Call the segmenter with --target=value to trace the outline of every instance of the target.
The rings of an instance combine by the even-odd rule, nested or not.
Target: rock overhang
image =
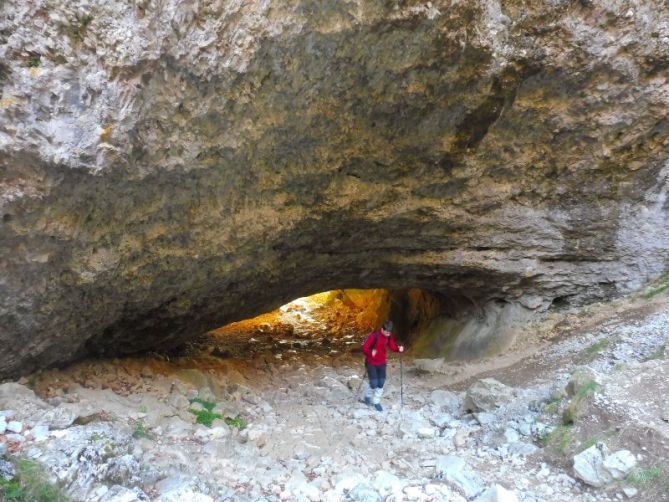
[[[0,132],[2,247],[1,341],[8,353],[0,373],[14,374],[96,352],[126,352],[165,344],[268,309],[304,294],[347,287],[417,288],[489,302],[499,299],[534,309],[548,308],[554,300],[578,304],[630,292],[665,269],[669,255],[666,83],[660,71],[668,56],[660,42],[668,36],[663,10],[642,6],[629,18],[626,10],[599,2],[561,7],[531,4],[522,11],[515,2],[423,5],[337,2],[318,7],[304,1],[278,8],[254,2],[264,17],[245,8],[173,5],[151,14],[163,21],[149,49],[136,44],[150,36],[151,6],[86,6],[88,23],[82,23],[74,4],[51,5],[53,15],[43,19],[43,4],[16,3],[17,10],[3,21],[2,55],[3,126]],[[40,67],[26,67],[26,56],[42,52]],[[55,39],[60,23],[71,27],[61,39]],[[129,14],[122,20],[112,17],[115,7]],[[616,22],[599,23],[597,11]],[[117,41],[124,29],[137,36]]]

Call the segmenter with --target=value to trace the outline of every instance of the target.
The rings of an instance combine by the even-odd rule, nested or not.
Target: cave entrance
[[[517,304],[498,299],[480,302],[455,292],[447,294],[415,288],[400,289],[338,289],[298,298],[272,311],[247,319],[222,326],[198,337],[179,350],[179,356],[192,356],[198,358],[252,360],[262,356],[258,361],[267,363],[303,359],[328,364],[323,358],[337,359],[359,354],[361,344],[368,333],[388,319],[394,323],[393,332],[397,341],[406,347],[412,357],[433,359],[442,358],[446,361],[476,359],[499,352],[510,346],[517,332],[526,322],[530,311]]]
[[[247,359],[261,356],[282,360],[297,358],[307,355],[337,357],[358,351],[365,335],[372,329],[380,325],[389,315],[392,301],[392,293],[384,289],[337,289],[299,298],[266,313],[217,328],[198,338],[196,345],[199,353],[221,358]]]

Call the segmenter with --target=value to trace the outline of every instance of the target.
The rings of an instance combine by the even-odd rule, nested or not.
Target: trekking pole
[[[354,397],[357,400],[355,401],[360,401],[361,399],[361,391],[367,375],[366,370],[362,378],[357,390],[357,391]]]
[[[400,378],[401,398],[401,408],[403,408],[403,365],[402,352],[400,352]]]

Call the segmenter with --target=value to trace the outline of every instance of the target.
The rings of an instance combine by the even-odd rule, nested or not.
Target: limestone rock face
[[[481,306],[492,300],[538,309],[611,297],[634,289],[665,270],[669,257],[669,118],[669,13],[663,0],[633,1],[405,0],[167,1],[5,0],[0,6],[0,378],[93,353],[121,353],[178,343],[189,336],[274,307],[295,297],[336,288],[417,288],[471,299]]]

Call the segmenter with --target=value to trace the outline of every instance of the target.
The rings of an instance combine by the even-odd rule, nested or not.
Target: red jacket
[[[366,357],[366,363],[376,366],[386,364],[386,345],[393,351],[398,353],[399,349],[392,334],[386,338],[380,330],[373,331],[368,335],[362,346],[362,351]],[[375,356],[372,356],[372,352],[373,348],[377,351]],[[376,337],[376,343],[374,344],[375,333],[379,333]]]

